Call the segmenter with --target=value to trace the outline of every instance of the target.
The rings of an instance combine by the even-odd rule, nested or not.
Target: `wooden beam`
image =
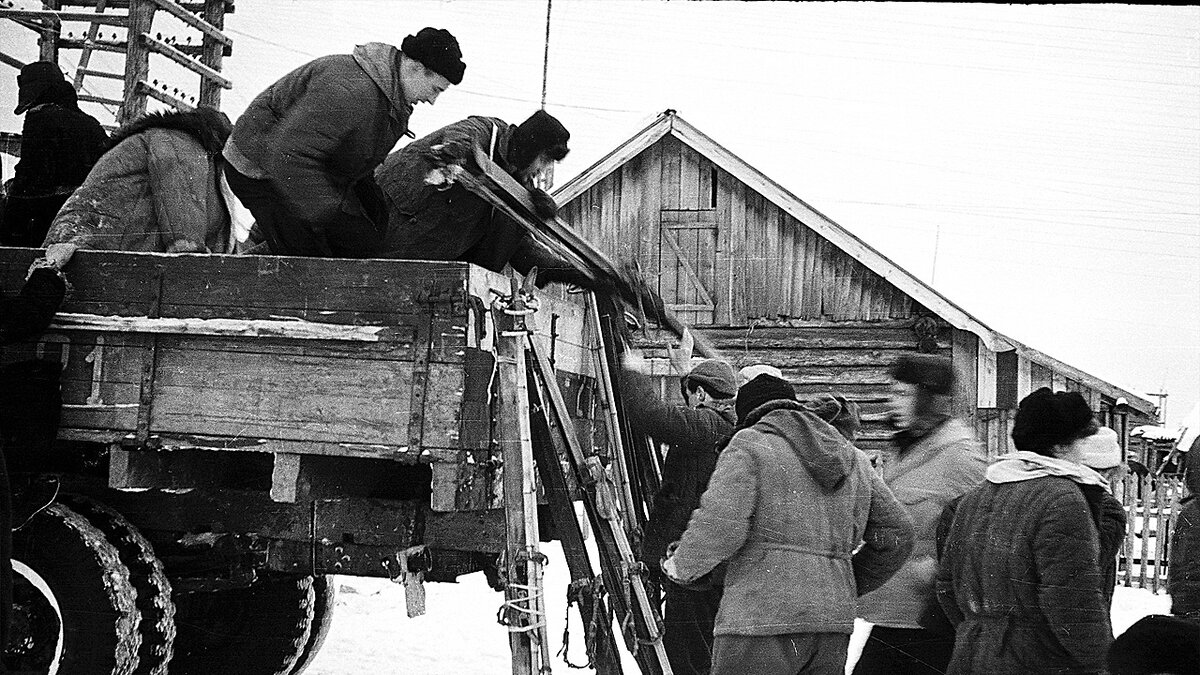
[[[989,349],[981,338],[978,345],[977,360],[977,407],[982,408],[996,408],[997,390],[996,386],[997,368],[997,354]]]
[[[54,22],[82,22],[125,27],[128,17],[124,15],[64,11],[42,10],[0,9],[0,19],[49,21]]]
[[[180,65],[198,74],[203,78],[213,82],[223,88],[232,89],[232,82],[213,69],[195,60],[176,48],[154,37],[147,32],[143,32],[141,36],[143,41],[150,50],[166,57]]]
[[[172,106],[181,111],[187,112],[195,109],[194,105],[160,90],[141,80],[137,85],[140,91],[145,95],[149,97]]]
[[[160,8],[224,46],[232,45],[232,39],[223,34],[219,28],[193,14],[173,0],[151,0]],[[212,3],[206,3],[206,7]]]
[[[300,470],[302,456],[298,454],[284,453],[277,453],[273,457],[272,479],[270,493],[271,501],[290,503],[296,502],[299,491]]]
[[[81,102],[90,102],[108,105],[113,105],[120,106],[123,102],[123,101],[115,99],[87,94],[77,94],[77,100]]]
[[[56,315],[52,328],[128,333],[254,337],[264,337],[362,342],[389,342],[394,337],[387,327],[329,324],[297,320],[165,318],[110,316],[70,313],[61,313]]]

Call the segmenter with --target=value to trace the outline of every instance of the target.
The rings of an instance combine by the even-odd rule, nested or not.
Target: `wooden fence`
[[[1178,477],[1171,475],[1156,476],[1131,474],[1113,483],[1113,493],[1125,506],[1127,517],[1126,535],[1118,559],[1117,583],[1129,587],[1145,588],[1155,593],[1165,591],[1169,571],[1167,562],[1171,535],[1179,509],[1180,499],[1184,496],[1182,482]]]

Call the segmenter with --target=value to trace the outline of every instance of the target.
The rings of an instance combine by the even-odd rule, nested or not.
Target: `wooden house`
[[[866,449],[882,447],[888,435],[882,415],[889,385],[888,366],[901,352],[914,350],[951,356],[959,374],[955,397],[956,413],[974,421],[978,434],[993,455],[1009,451],[1011,424],[1018,400],[1037,387],[1081,391],[1102,420],[1127,440],[1130,428],[1153,422],[1154,404],[997,332],[669,110],[638,133],[555,192],[565,220],[616,260],[636,263],[670,306],[715,343],[736,366],[762,362],[780,367],[802,396],[837,390],[862,404],[866,423],[860,445]]]

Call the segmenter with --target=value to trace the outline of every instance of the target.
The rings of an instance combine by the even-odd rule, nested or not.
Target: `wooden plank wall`
[[[916,316],[923,311],[911,298],[763,197],[669,134],[564,206],[561,215],[582,234],[620,262],[636,260],[669,303],[691,306],[700,299],[690,286],[679,281],[688,274],[673,252],[662,244],[660,234],[664,222],[678,222],[692,212],[697,221],[716,222],[716,237],[695,239],[689,261],[706,284],[716,306],[714,311],[683,310],[680,317],[695,324],[746,326],[756,319],[892,320]]]

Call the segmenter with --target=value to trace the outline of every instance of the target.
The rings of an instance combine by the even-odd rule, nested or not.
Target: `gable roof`
[[[1124,397],[1138,410],[1151,411],[1155,408],[1151,402],[1050,357],[992,329],[937,291],[715,141],[679,116],[674,110],[668,109],[642,130],[555,191],[554,195],[557,203],[566,204],[595,185],[642,152],[668,135],[673,136],[743,183],[750,187],[847,254],[956,328],[974,333],[987,348],[995,352],[1017,351],[1020,355],[1047,366],[1114,397]]]

